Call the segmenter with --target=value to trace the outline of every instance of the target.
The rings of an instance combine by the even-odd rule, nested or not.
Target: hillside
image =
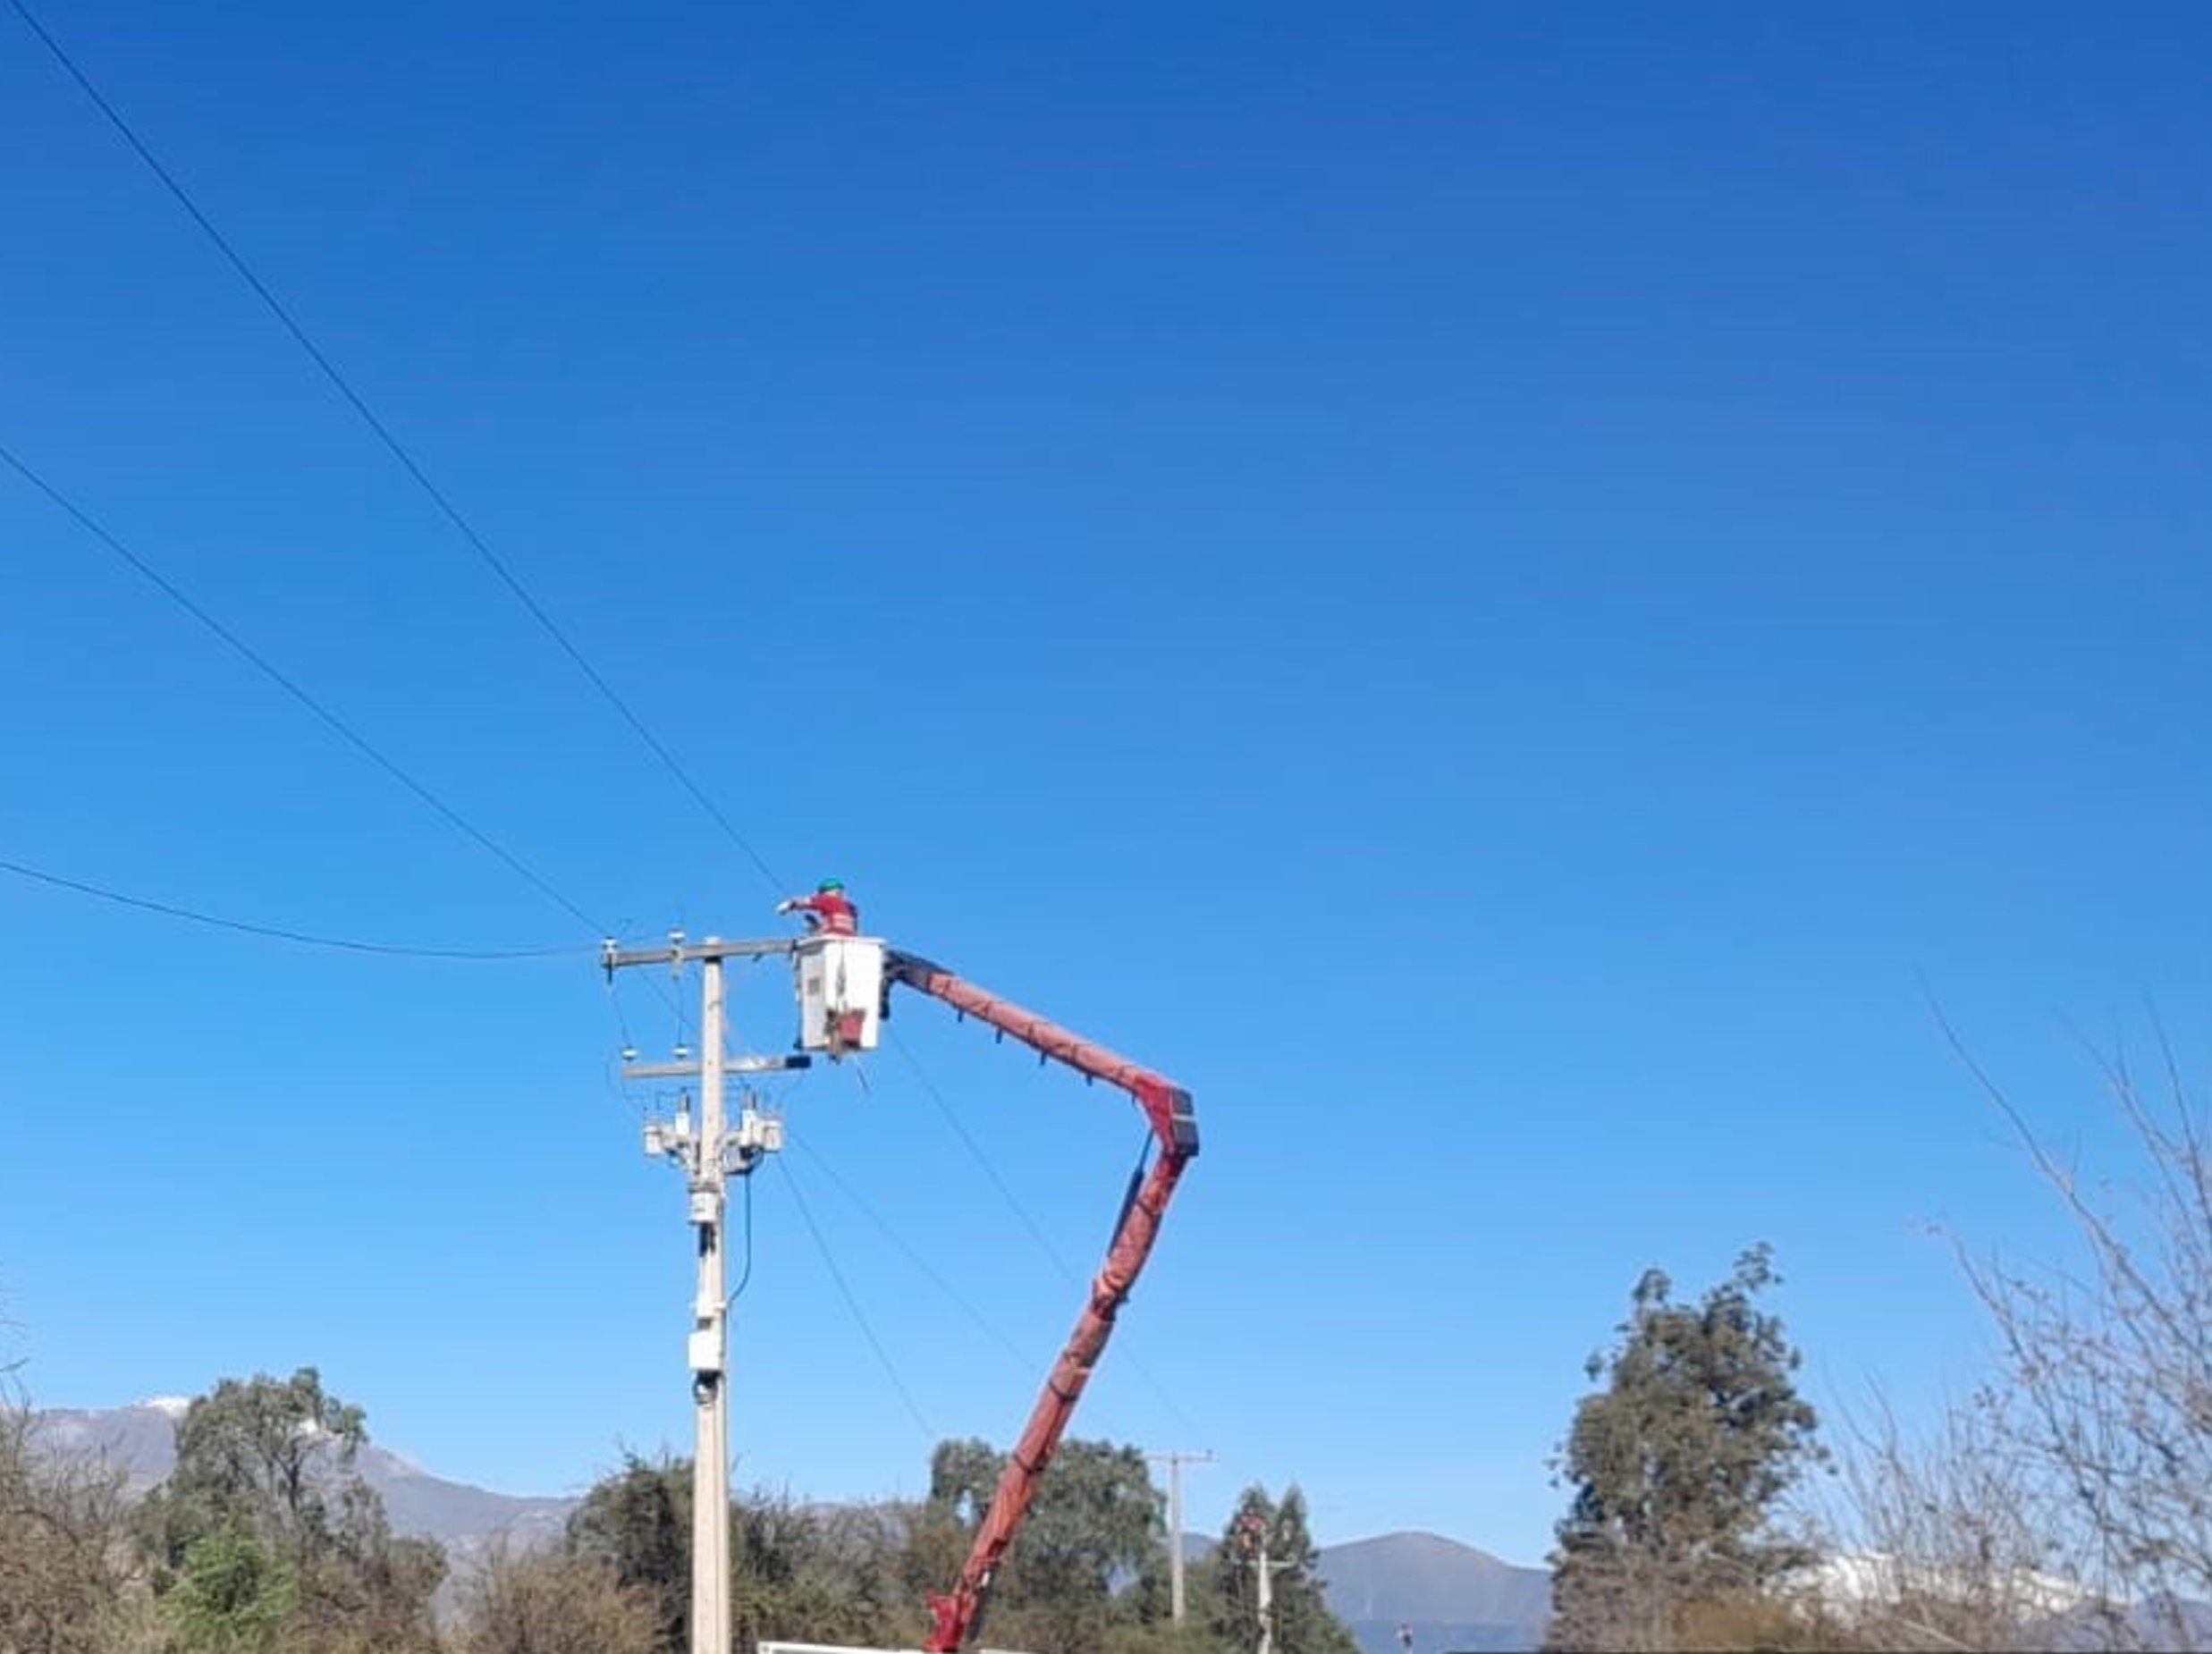
[[[1431,1533],[1403,1532],[1326,1548],[1321,1559],[1330,1606],[1353,1631],[1366,1654],[1402,1654],[1395,1632],[1401,1624],[1412,1626],[1415,1654],[1442,1654],[1448,1650],[1521,1650],[1535,1647],[1549,1611],[1549,1580],[1544,1570],[1515,1566],[1475,1548]]]
[[[382,1497],[395,1533],[437,1538],[458,1562],[478,1554],[489,1541],[503,1536],[524,1547],[546,1542],[559,1533],[574,1499],[507,1495],[435,1476],[396,1453],[372,1444],[362,1449],[357,1463],[364,1480]],[[167,1476],[174,1463],[174,1422],[182,1415],[183,1402],[162,1398],[114,1410],[43,1410],[35,1418],[38,1438],[55,1450],[97,1457],[125,1473],[133,1489],[148,1489]]]

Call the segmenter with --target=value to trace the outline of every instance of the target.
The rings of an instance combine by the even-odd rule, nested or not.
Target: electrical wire
[[[607,973],[604,986],[608,1003],[615,1020],[620,1039],[620,1050],[626,1054],[635,1049],[635,1042],[632,1036],[629,1019],[621,1003],[615,973]]]
[[[740,1180],[743,1191],[742,1206],[743,1212],[742,1229],[744,1246],[743,1268],[736,1285],[728,1291],[724,1300],[725,1313],[747,1290],[752,1278],[754,1256],[753,1191],[753,1177],[749,1170]]]
[[[829,1159],[812,1151],[802,1140],[793,1136],[790,1146],[801,1152],[881,1234],[908,1261],[924,1278],[952,1304],[988,1338],[1025,1368],[1031,1364],[1034,1352],[1024,1352],[971,1301],[947,1279],[912,1245],[837,1171]]]
[[[890,1042],[908,1065],[941,1115],[1036,1245],[1041,1253],[1071,1287],[1085,1291],[1088,1285],[1066,1261],[978,1140],[969,1132],[940,1087],[908,1046],[891,1031]],[[1132,1349],[1119,1358],[1136,1372],[1185,1428],[1197,1432],[1203,1429],[1166,1383]],[[1152,1141],[1148,1133],[1140,1157]]]
[[[605,936],[606,929],[519,857],[475,825],[139,554],[9,448],[0,443],[0,463],[4,463],[148,582],[359,753],[409,790],[440,816],[597,936]]]
[[[595,950],[572,945],[544,948],[487,949],[393,944],[300,932],[209,913],[107,888],[0,857],[0,871],[33,882],[125,907],[223,930],[300,945],[382,957],[479,962],[511,961],[579,956]]]
[[[501,583],[673,778],[773,889],[786,887],[760,853],[549,612],[443,490],[92,79],[22,0],[10,0],[11,7],[380,443]],[[363,754],[548,898],[599,934],[605,931],[530,868],[445,804],[148,565],[4,446],[0,459]],[[939,1110],[1050,1262],[1071,1284],[1081,1281],[910,1051],[896,1046]],[[844,1281],[788,1169],[785,1177],[836,1283],[916,1423],[930,1430]],[[488,957],[433,950],[408,950],[440,957]],[[286,941],[330,941],[289,934]],[[366,951],[401,951],[367,946]]]
[[[961,1121],[940,1087],[907,1045],[892,1031],[890,1043],[913,1072],[926,1095],[1036,1245],[1039,1251],[1069,1286],[1080,1287],[1083,1283],[1076,1271],[1070,1266],[979,1143]]]
[[[840,1297],[914,1422],[930,1442],[938,1439],[851,1289],[786,1161],[780,1156],[774,1161],[783,1177],[805,1225],[815,1241]]]
[[[672,1015],[672,1052],[681,1060],[691,1049],[686,1029],[684,996],[675,986],[683,975],[684,967],[680,961],[671,970],[668,983],[663,985],[667,989],[666,997]]]
[[[12,8],[379,442],[502,584],[684,789],[776,890],[786,888],[757,850],[553,617],[398,437],[139,134],[23,0],[10,0]]]

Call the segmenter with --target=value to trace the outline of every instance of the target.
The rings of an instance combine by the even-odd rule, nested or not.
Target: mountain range
[[[434,1538],[443,1543],[460,1573],[498,1538],[524,1548],[547,1543],[559,1536],[576,1499],[506,1495],[435,1476],[402,1456],[371,1443],[361,1449],[356,1463],[364,1481],[381,1496],[394,1533]],[[142,1492],[165,1478],[174,1464],[174,1427],[188,1405],[182,1399],[164,1397],[121,1408],[99,1410],[44,1409],[34,1416],[35,1437],[50,1449],[99,1459],[124,1476],[132,1491]]]
[[[1515,1566],[1475,1548],[1429,1532],[1398,1532],[1322,1549],[1320,1567],[1330,1608],[1352,1631],[1364,1654],[1403,1654],[1397,1627],[1412,1629],[1414,1654],[1489,1654],[1492,1651],[1535,1649],[1549,1614],[1550,1580],[1546,1570]]]
[[[1549,1611],[1549,1580],[1544,1570],[1511,1565],[1477,1549],[1431,1533],[1398,1532],[1322,1549],[1320,1568],[1331,1608],[1351,1628],[1364,1654],[1404,1654],[1398,1627],[1412,1629],[1414,1654],[1477,1654],[1534,1649]],[[434,1538],[444,1545],[459,1573],[499,1538],[523,1547],[548,1542],[559,1534],[575,1499],[507,1495],[435,1476],[401,1455],[371,1443],[356,1461],[364,1481],[382,1497],[394,1532]],[[94,1410],[52,1409],[36,1414],[34,1429],[50,1450],[103,1459],[139,1492],[165,1479],[174,1464],[173,1431],[187,1403],[165,1397],[122,1408]],[[1186,1550],[1203,1552],[1212,1541],[1186,1534]]]

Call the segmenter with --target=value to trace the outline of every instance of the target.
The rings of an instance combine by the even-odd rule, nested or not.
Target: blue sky
[[[1186,1078],[1209,1142],[1078,1428],[1222,1456],[1191,1491],[1209,1523],[1245,1481],[1303,1480],[1325,1539],[1424,1526],[1533,1561],[1558,1506],[1543,1463],[1633,1280],[1654,1262],[1694,1288],[1770,1240],[1817,1395],[1929,1405],[1974,1376],[1983,1341],[1943,1239],[2047,1251],[2051,1219],[1929,1015],[1930,990],[2042,1127],[2095,1167],[2119,1163],[2075,1029],[2140,1044],[2155,1005],[2187,1061],[2205,1059],[2208,369],[2203,9],[1399,6],[234,6],[225,11],[49,0],[44,15],[466,511],[790,882],[843,873],[876,928]],[[39,1399],[94,1405],[316,1362],[385,1440],[445,1473],[522,1491],[578,1488],[622,1447],[683,1443],[688,1266],[676,1179],[638,1157],[607,995],[586,958],[473,966],[305,954],[1,882],[0,1285]],[[0,437],[590,913],[628,931],[764,929],[773,892],[498,588],[11,17],[0,33]],[[304,930],[468,946],[589,943],[588,934],[215,646],[30,490],[0,477],[0,855],[146,895]],[[896,1059],[793,1090],[791,1171],[932,1431],[1009,1435],[1077,1299]],[[929,1441],[883,1378],[773,1174],[738,1329],[739,1473],[823,1497],[917,1489]],[[1064,1258],[1090,1266],[1138,1140],[1135,1114],[913,1004],[897,1025]],[[824,1161],[1014,1346],[990,1341],[840,1191]],[[758,975],[738,1002],[753,1042],[787,1039],[782,985]],[[668,1010],[635,983],[621,1007],[646,1047],[672,1038]]]

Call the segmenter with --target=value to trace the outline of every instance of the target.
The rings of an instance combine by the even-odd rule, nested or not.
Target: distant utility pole
[[[1182,1468],[1186,1464],[1208,1464],[1216,1461],[1212,1451],[1189,1452],[1170,1450],[1146,1454],[1146,1460],[1167,1464],[1169,1481],[1168,1532],[1171,1613],[1172,1622],[1180,1624],[1186,1616],[1186,1564],[1183,1541]]]
[[[1241,1537],[1247,1554],[1242,1560],[1255,1569],[1258,1627],[1256,1654],[1272,1654],[1274,1625],[1273,1603],[1273,1578],[1276,1572],[1297,1566],[1296,1560],[1271,1561],[1268,1553],[1267,1523],[1254,1515],[1246,1517]]]
[[[679,931],[663,948],[630,951],[605,943],[601,958],[606,972],[644,965],[665,965],[677,971],[695,961],[702,966],[703,991],[698,1059],[625,1066],[625,1078],[696,1080],[700,1112],[695,1131],[687,1096],[673,1120],[648,1122],[644,1135],[646,1153],[672,1160],[688,1175],[688,1220],[696,1232],[697,1271],[693,1324],[687,1346],[695,1410],[691,1654],[729,1654],[731,1641],[725,1219],[727,1177],[748,1176],[764,1155],[782,1148],[781,1121],[761,1112],[746,1092],[737,1131],[729,1130],[724,1092],[729,1073],[753,1074],[810,1066],[806,1056],[733,1059],[727,1057],[723,964],[729,958],[756,958],[793,950],[790,941],[686,943]]]

